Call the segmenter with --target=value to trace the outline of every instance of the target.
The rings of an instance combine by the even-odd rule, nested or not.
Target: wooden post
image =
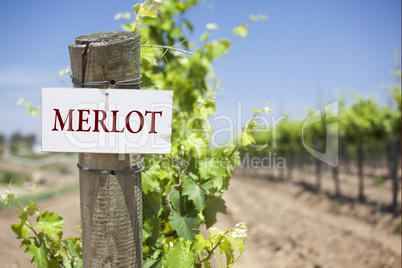
[[[142,267],[142,201],[141,172],[124,175],[100,174],[79,170],[81,220],[83,251],[83,267]],[[110,85],[98,86],[91,86],[99,88],[115,88],[114,82],[132,79],[140,76],[140,38],[138,33],[115,31],[111,32],[96,33],[77,37],[74,45],[69,45],[72,74],[79,81],[85,83],[103,81],[111,81]],[[122,155],[116,154],[79,153],[78,161],[81,166],[92,169],[105,170],[118,170],[136,163],[141,158],[139,154]],[[139,85],[121,86],[117,88],[139,88]]]

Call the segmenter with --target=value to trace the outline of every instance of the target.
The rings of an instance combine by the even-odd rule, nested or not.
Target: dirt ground
[[[300,184],[285,182],[269,179],[263,174],[256,174],[236,172],[230,184],[229,190],[224,196],[228,210],[227,215],[219,214],[216,226],[225,229],[231,228],[238,222],[245,221],[249,229],[249,244],[253,246],[245,252],[243,257],[233,266],[239,268],[264,267],[309,267],[313,268],[324,267],[401,267],[401,234],[394,232],[398,219],[372,205],[355,203],[337,203],[330,199],[324,194],[315,194],[305,190]],[[31,267],[30,262],[31,257],[22,253],[23,251],[11,230],[10,225],[17,222],[17,212],[10,210],[0,211],[0,267],[14,268],[23,267]],[[42,211],[46,210],[55,211],[63,216],[65,220],[65,236],[79,235],[77,228],[79,216],[79,193],[73,193],[54,198],[39,203]],[[330,185],[331,181],[323,178],[323,187]],[[386,194],[385,190],[380,188],[379,192]],[[369,187],[368,192],[377,192]]]

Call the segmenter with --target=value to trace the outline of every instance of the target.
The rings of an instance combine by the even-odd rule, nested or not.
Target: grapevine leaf
[[[136,12],[137,15],[140,9],[141,9],[143,4],[137,3],[137,4],[133,6],[132,10]]]
[[[83,266],[82,261],[82,249],[81,238],[79,237],[68,238],[68,247],[73,259],[74,266],[72,267],[81,267]]]
[[[142,237],[144,242],[146,239],[152,235],[152,233],[153,227],[151,222],[149,221],[151,220],[146,219],[144,222],[142,230]]]
[[[229,175],[228,172],[228,171],[224,166],[220,165],[216,165],[216,167],[212,166],[210,166],[210,171],[213,176],[212,181],[213,179],[213,184],[216,189],[220,189],[224,186],[226,177]]]
[[[146,218],[157,218],[159,214],[161,207],[160,197],[156,194],[154,193],[151,193],[147,194],[143,194],[143,212]]]
[[[17,235],[17,239],[21,239],[27,237],[25,236],[29,235],[31,230],[30,229],[25,223],[15,224],[11,225],[11,228],[16,235]]]
[[[184,238],[179,238],[174,245],[174,247],[167,251],[165,261],[165,266],[168,267],[192,267],[193,265],[194,259],[194,255],[192,251],[190,251],[186,244],[184,240]]]
[[[142,173],[142,188],[144,193],[146,194],[150,192],[155,190],[155,188],[159,186],[159,184],[156,180],[155,182],[153,175],[155,174],[150,170],[146,170],[148,171]]]
[[[209,230],[211,235],[210,236],[208,239],[214,244],[217,244],[221,239],[224,235],[224,232],[221,230],[215,227],[212,227],[207,230]]]
[[[252,139],[250,135],[246,132],[243,132],[241,135],[241,140],[242,146],[246,146],[250,144],[251,142],[252,144]]]
[[[10,202],[16,198],[16,197],[15,193],[11,192],[9,192],[7,191],[6,193],[1,196],[2,201],[7,203]]]
[[[39,242],[33,237],[29,237],[24,239],[21,244],[21,246],[25,246],[26,248],[25,253],[34,255],[31,261],[32,264],[37,264],[37,267],[41,268],[45,268],[49,266],[49,260],[47,259],[48,253],[49,255],[49,250],[46,246],[46,242],[44,239],[44,234],[39,232],[38,237]]]
[[[239,237],[233,237],[233,236],[229,238],[229,240],[234,247],[235,247],[237,251],[241,254],[244,252],[244,242],[243,238]]]
[[[199,161],[199,172],[201,176],[201,178],[206,179],[210,178],[209,177],[209,173],[210,159],[203,159]]]
[[[149,258],[144,262],[143,267],[144,268],[162,268],[162,261],[161,263],[160,259],[154,260],[156,259]]]
[[[211,264],[210,260],[207,260],[203,262],[204,268],[211,268],[212,267]]]
[[[42,229],[44,233],[45,233],[52,239],[61,238],[62,236],[62,232],[63,218],[57,214],[53,212],[49,212],[47,211],[43,213],[37,218],[37,224],[34,228],[39,230]]]
[[[187,20],[184,20],[184,22],[187,27],[190,31],[191,32],[193,32],[194,29],[192,24]]]
[[[234,229],[235,234],[236,232],[237,237],[246,237],[247,235],[248,228],[246,226],[245,222],[241,222],[237,224],[236,225]]]
[[[203,210],[205,206],[205,203],[206,197],[204,193],[200,187],[190,179],[188,178],[187,178],[183,180],[183,194],[188,196],[189,199],[193,201],[198,210]],[[197,176],[191,173],[191,175],[195,180]]]
[[[249,17],[251,21],[255,21],[254,22],[258,20],[257,16],[253,14],[252,13]]]
[[[203,209],[203,214],[205,218],[205,222],[208,229],[209,228],[214,224],[216,223],[216,214],[219,212],[226,214],[226,208],[225,201],[220,197],[218,197],[212,196],[208,201],[204,210]]]
[[[49,262],[47,268],[58,268],[65,267],[61,265],[57,260],[52,258]],[[72,265],[68,266],[66,267],[72,267],[70,266]]]
[[[157,16],[157,15],[153,8],[151,7],[153,6],[143,6],[141,12],[141,17],[147,17],[156,18]]]
[[[230,242],[226,239],[223,239],[223,243],[222,241],[221,244],[219,244],[220,253],[223,254],[223,252],[226,256],[226,265],[230,265],[233,263],[234,259],[234,251],[231,246]]]
[[[30,200],[29,200],[27,205],[26,210],[29,216],[33,216],[35,214],[40,212],[39,207],[37,203]]]
[[[134,6],[133,7],[133,11],[135,11],[138,16],[139,13],[140,17],[148,17],[155,18],[158,16],[152,7],[153,6],[147,6],[143,4],[139,4],[139,3]]]
[[[176,230],[179,236],[191,241],[192,241],[194,237],[197,233],[196,229],[199,227],[199,222],[200,220],[198,216],[196,211],[192,210],[185,215],[181,215],[179,211],[175,211],[174,215],[170,215],[169,219],[173,229]]]
[[[28,215],[26,211],[24,211],[19,215],[20,223],[18,224],[13,224],[11,227],[11,228],[16,235],[17,233],[17,238],[19,239],[24,238],[29,234],[31,230],[30,230],[29,226],[26,225],[26,223]]]
[[[206,41],[209,36],[209,32],[206,32],[202,34],[200,38],[201,41],[204,42]]]
[[[242,24],[244,25],[241,25],[233,29],[233,33],[238,35],[244,38],[245,37],[247,36],[248,32],[248,25],[246,24]]]

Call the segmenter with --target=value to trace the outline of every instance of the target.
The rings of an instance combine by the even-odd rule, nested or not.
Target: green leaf
[[[137,3],[137,4],[133,6],[132,10],[137,14],[139,13],[140,9],[141,9],[143,4]]]
[[[148,17],[155,18],[158,16],[152,7],[153,6],[147,6],[143,4],[135,4],[137,5],[133,6],[133,11],[134,11],[142,17]]]
[[[243,238],[239,237],[234,238],[232,235],[229,239],[230,242],[236,249],[240,254],[243,254],[244,250],[244,242]]]
[[[223,252],[226,256],[226,265],[230,265],[233,263],[234,259],[234,250],[233,250],[231,245],[229,241],[225,238],[222,240],[224,241],[219,244],[220,253],[223,254]]]
[[[258,20],[257,16],[252,14],[251,14],[249,18],[250,18],[250,20],[255,22],[256,21]]]
[[[31,261],[32,264],[37,264],[37,268],[47,268],[49,265],[48,255],[50,250],[46,247],[46,242],[44,238],[44,234],[39,232],[38,236],[39,244],[38,241],[34,237],[30,237],[25,239],[22,241],[21,246],[25,246],[26,248],[25,253],[34,255]]]
[[[206,32],[202,34],[200,38],[201,41],[204,42],[206,41],[209,36],[209,32]]]
[[[148,170],[142,173],[142,188],[144,193],[146,194],[150,192],[152,192],[159,186],[159,182],[154,179],[154,174],[155,174],[152,170]]]
[[[45,233],[52,239],[61,238],[62,236],[62,232],[63,218],[57,214],[53,212],[49,212],[47,211],[43,213],[37,218],[37,224],[34,228],[39,230],[42,229],[44,233]]]
[[[184,20],[184,22],[187,27],[190,31],[191,32],[193,32],[194,28],[193,30],[193,26],[188,20]]]
[[[16,235],[17,233],[17,239],[21,239],[24,238],[29,235],[31,230],[25,223],[15,224],[11,225],[11,228]]]
[[[203,214],[205,218],[205,222],[208,229],[214,224],[216,223],[216,214],[219,212],[226,214],[226,208],[225,201],[220,197],[218,197],[212,196],[208,201],[204,210],[203,209]]]
[[[82,249],[81,238],[79,237],[72,237],[74,238],[70,238],[67,240],[63,240],[67,242],[69,252],[71,253],[72,263],[73,264],[72,267],[81,267],[83,266],[82,261]]]
[[[211,268],[212,267],[211,264],[210,260],[207,260],[203,262],[204,268]]]
[[[29,200],[26,208],[27,214],[30,216],[32,216],[38,213],[39,213],[40,210],[38,205],[37,203],[30,200]]]
[[[21,211],[23,212],[19,215],[20,223],[18,224],[13,224],[11,227],[11,228],[16,235],[17,233],[17,239],[25,238],[30,233],[31,229],[26,224],[27,218],[28,216],[26,211]]]
[[[151,221],[146,219],[143,224],[142,233],[143,240],[144,242],[147,238],[152,236],[153,227],[151,222],[149,222]]]
[[[148,258],[143,264],[143,268],[161,268],[163,267],[162,264],[161,260],[159,259],[156,260],[152,258]]]
[[[208,179],[210,176],[209,171],[210,163],[211,159],[203,158],[205,159],[200,160],[199,162],[199,166],[198,168],[200,176],[204,179]]]
[[[246,146],[252,143],[255,143],[254,139],[246,132],[243,132],[241,135],[241,140],[242,146]]]
[[[174,243],[174,247],[167,251],[165,261],[165,263],[164,263],[166,267],[193,267],[194,258],[194,254],[187,246],[184,239],[180,238]]]
[[[63,265],[59,263],[56,259],[52,258],[51,258],[48,264],[47,268],[69,268],[72,266],[70,265],[65,265],[68,267],[61,266]]]
[[[237,237],[246,237],[247,235],[248,228],[246,226],[245,222],[241,222],[237,224],[236,225],[234,229],[234,233],[235,231],[237,235]]]
[[[233,33],[238,35],[244,38],[245,37],[247,36],[248,32],[248,25],[246,24],[242,24],[244,25],[241,25],[233,29]]]
[[[16,196],[14,192],[11,192],[7,191],[6,193],[1,196],[1,200],[7,203],[10,202],[16,198]]]
[[[143,6],[141,14],[142,17],[147,17],[156,18],[157,16],[157,14],[152,7],[153,6]]]
[[[268,19],[269,18],[265,15],[258,15],[258,19],[262,21],[267,21]]]
[[[186,175],[186,178],[183,178],[183,194],[188,196],[189,199],[193,201],[199,211],[203,210],[206,204],[205,201],[206,201],[206,197],[204,193],[200,187],[189,178]],[[195,179],[197,178],[195,174],[190,173],[191,176]]]
[[[175,211],[174,215],[169,216],[169,220],[171,224],[173,229],[176,230],[179,236],[191,241],[193,240],[195,235],[197,234],[197,230],[193,230],[199,228],[199,225],[200,219],[198,216],[196,211],[192,210],[185,215],[181,215],[179,211]]]

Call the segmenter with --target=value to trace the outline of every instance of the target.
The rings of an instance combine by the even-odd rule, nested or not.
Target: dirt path
[[[337,212],[331,212],[331,203],[323,196],[319,196],[303,191],[297,186],[287,183],[281,183],[257,179],[243,178],[235,175],[231,182],[229,190],[224,196],[228,209],[228,215],[219,215],[217,227],[228,229],[233,227],[237,222],[246,221],[249,228],[250,243],[253,247],[247,250],[245,254],[234,267],[260,268],[271,267],[277,268],[284,267],[375,267],[401,267],[401,236],[390,231],[393,221],[389,216],[385,216],[374,225],[342,213],[342,208]],[[24,255],[10,228],[11,224],[16,222],[17,213],[10,211],[0,211],[0,267],[31,267],[29,263],[31,256]],[[78,193],[73,193],[39,203],[42,210],[55,211],[62,215],[65,220],[65,235],[69,236],[78,235],[77,225],[79,216]]]
[[[228,215],[219,215],[217,226],[226,229],[231,228],[236,222],[245,221],[249,228],[250,243],[253,247],[246,252],[244,257],[239,260],[235,267],[354,267],[401,267],[401,236],[396,234],[390,234],[384,223],[375,227],[357,219],[329,212],[330,203],[322,196],[315,196],[307,192],[301,192],[300,188],[292,184],[244,178],[234,176],[228,192],[224,195],[228,209]]]

